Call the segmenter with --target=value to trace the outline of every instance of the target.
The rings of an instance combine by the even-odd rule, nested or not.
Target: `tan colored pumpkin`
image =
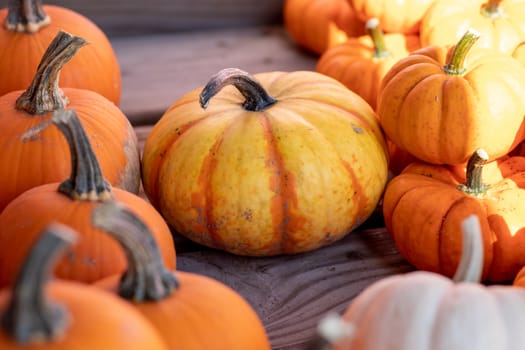
[[[244,255],[271,255],[309,251],[338,240],[358,226],[372,214],[382,194],[387,178],[387,152],[384,139],[373,110],[363,99],[332,78],[311,71],[269,72],[252,76],[237,69],[224,69],[214,76],[206,86],[188,93],[173,104],[151,130],[144,147],[142,163],[144,189],[150,200],[177,231],[195,241],[213,247]]]

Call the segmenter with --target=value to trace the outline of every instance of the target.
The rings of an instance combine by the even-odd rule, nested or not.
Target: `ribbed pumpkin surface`
[[[300,71],[291,73],[275,72],[253,75],[277,102],[261,111],[247,111],[241,106],[245,98],[232,86],[225,87],[211,101],[207,109],[202,109],[199,104],[199,88],[175,102],[153,128],[145,144],[142,167],[144,187],[150,200],[177,231],[200,243],[244,255],[271,255],[311,250],[339,239],[364,221],[375,209],[386,182],[387,172],[387,159],[384,139],[373,111],[364,100],[335,80],[317,73]]]

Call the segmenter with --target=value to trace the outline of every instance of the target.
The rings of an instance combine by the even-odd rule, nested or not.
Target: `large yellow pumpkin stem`
[[[483,267],[483,246],[482,235],[478,216],[472,215],[463,220],[462,225],[462,250],[461,259],[453,279],[456,282],[472,282],[479,283],[481,279]]]
[[[267,92],[255,78],[246,72],[236,68],[227,68],[220,71],[211,78],[200,94],[200,104],[202,108],[207,108],[210,99],[214,96],[224,87],[228,85],[234,85],[245,98],[246,99],[243,104],[243,108],[249,111],[260,111],[275,103],[277,101],[267,93]]]
[[[466,183],[458,186],[458,189],[468,194],[472,195],[477,196],[485,192],[486,188],[482,181],[482,172],[483,168],[487,161],[488,161],[489,157],[485,150],[481,149],[477,149],[474,153],[469,159],[467,163],[466,172]]]
[[[54,338],[63,334],[69,320],[63,307],[47,299],[45,293],[45,285],[51,274],[54,264],[69,245],[76,241],[78,234],[66,226],[56,223],[51,223],[43,231],[31,249],[19,273],[15,282],[9,303],[1,321],[4,331],[13,337],[17,343],[21,344],[41,341]]]
[[[381,31],[379,20],[376,18],[371,18],[366,22],[365,26],[368,33],[374,45],[374,57],[379,58],[391,57],[391,52],[387,48],[384,39],[384,35],[382,29]]]
[[[43,114],[65,108],[68,103],[67,99],[59,88],[58,83],[60,71],[67,62],[71,60],[78,50],[83,46],[87,44],[86,40],[63,31],[59,31],[48,47],[42,58],[32,82],[28,89],[16,100],[16,108],[25,111],[30,114]]]
[[[34,33],[36,32],[50,23],[50,18],[44,11],[41,0],[10,0],[8,6],[8,12],[6,20],[4,24],[5,28],[9,31],[18,32]]]
[[[473,29],[468,29],[464,34],[455,46],[448,62],[443,68],[446,73],[452,75],[462,75],[465,71],[464,63],[468,53],[474,44],[476,43],[480,36],[478,32]]]
[[[93,225],[105,231],[119,242],[126,255],[128,263],[128,268],[121,279],[119,287],[119,294],[124,298],[139,302],[160,300],[169,296],[179,285],[178,281],[174,274],[165,267],[161,254],[150,230],[137,216],[115,201],[109,201],[99,205],[94,209],[92,219]]]

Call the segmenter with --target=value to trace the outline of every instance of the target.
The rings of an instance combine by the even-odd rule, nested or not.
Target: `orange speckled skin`
[[[25,90],[31,82],[44,52],[59,30],[65,31],[73,35],[79,36],[87,40],[89,44],[79,50],[78,54],[61,70],[59,86],[93,90],[104,96],[117,105],[120,101],[121,91],[121,75],[119,63],[110,42],[102,30],[87,18],[71,10],[59,6],[45,5],[44,10],[52,22],[34,34],[16,33],[9,31],[3,25],[7,16],[7,8],[0,9],[0,53],[0,77],[0,96],[6,93],[17,90]]]
[[[493,160],[504,156],[518,144],[524,137],[523,117],[525,113],[525,100],[519,96],[525,96],[525,68],[516,60],[509,56],[493,50],[473,48],[468,52],[465,63],[465,73],[456,75],[449,74],[443,69],[451,50],[442,46],[429,46],[416,51],[396,63],[384,77],[378,99],[377,113],[386,136],[398,146],[424,161],[437,164],[463,164],[477,148],[483,147]]]
[[[506,157],[500,160],[487,164],[483,170],[482,180],[489,188],[479,196],[469,195],[456,188],[458,184],[465,184],[464,166],[442,166],[425,163],[412,163],[399,175],[392,180],[386,188],[383,203],[384,220],[388,231],[392,236],[401,254],[418,269],[434,271],[451,277],[456,270],[461,252],[461,221],[472,213],[479,217],[482,230],[484,246],[484,268],[483,279],[495,282],[511,281],[521,267],[525,265],[525,257],[522,253],[525,248],[525,209],[521,204],[525,199],[525,157]]]
[[[335,80],[316,72],[299,71],[288,73],[279,71],[253,75],[278,102],[261,111],[253,112],[244,110],[241,105],[244,99],[232,85],[222,89],[211,101],[207,109],[201,109],[198,100],[201,89],[190,92],[174,103],[153,128],[145,144],[142,163],[144,189],[149,198],[171,225],[180,233],[200,243],[242,255],[272,255],[308,251],[330,243],[342,237],[369,217],[374,210],[384,189],[387,177],[387,151],[385,141],[373,110],[363,99]]]

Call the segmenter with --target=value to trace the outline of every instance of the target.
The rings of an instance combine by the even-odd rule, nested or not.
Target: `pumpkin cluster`
[[[140,152],[136,134],[131,124],[119,107],[121,77],[118,62],[109,41],[101,30],[86,18],[66,8],[42,5],[38,0],[13,0],[1,12],[0,46],[3,54],[0,59],[0,125],[4,131],[0,137],[0,169],[0,349],[40,348],[67,349],[208,349],[213,348],[270,350],[270,344],[261,320],[245,299],[234,290],[220,282],[204,276],[176,270],[176,251],[171,229],[159,211],[139,193],[142,180]],[[380,133],[377,124],[372,132]]]
[[[235,290],[209,277],[177,270],[173,231],[207,247],[249,257],[304,253],[331,244],[355,230],[376,211],[382,212],[385,226],[403,257],[420,271],[379,281],[357,297],[340,319],[327,320],[320,328],[320,340],[337,349],[428,349],[429,334],[435,335],[435,349],[465,349],[465,342],[477,349],[519,348],[523,335],[493,333],[483,322],[498,315],[492,326],[497,330],[525,316],[513,314],[511,304],[525,305],[525,262],[525,130],[525,0],[472,0],[461,2],[445,0],[284,0],[283,22],[292,40],[319,57],[314,70],[251,73],[235,68],[223,68],[200,86],[172,102],[152,127],[141,152],[132,124],[119,107],[121,78],[118,62],[107,36],[88,19],[63,7],[42,5],[39,0],[13,0],[0,13],[0,50],[0,92],[0,135],[0,349],[15,349],[38,341],[66,349],[81,341],[87,349],[271,349],[266,332],[256,312]],[[515,286],[485,288],[480,282],[513,282]],[[458,336],[454,324],[470,324],[469,334]],[[107,317],[92,314],[92,309],[109,310]],[[418,337],[405,330],[418,326]],[[460,304],[462,313],[448,313]]]
[[[434,349],[493,348],[520,349],[520,336],[510,333],[496,335],[473,319],[448,319],[446,308],[454,308],[464,301],[444,299],[438,290],[446,291],[464,258],[466,238],[461,235],[462,225],[468,218],[476,217],[478,276],[472,281],[525,286],[525,211],[522,207],[525,199],[525,155],[523,148],[525,137],[525,71],[523,63],[525,39],[525,2],[518,0],[418,1],[342,0],[339,5],[353,12],[355,24],[361,24],[368,34],[350,34],[335,44],[328,32],[311,31],[311,40],[328,42],[324,50],[312,50],[295,28],[323,25],[326,29],[338,25],[334,18],[319,12],[315,20],[308,17],[306,8],[299,1],[289,0],[284,3],[304,15],[289,16],[285,24],[291,39],[300,46],[314,53],[318,59],[315,70],[336,79],[361,96],[372,106],[388,145],[390,179],[385,187],[380,207],[386,228],[401,255],[420,272],[409,276],[397,276],[380,281],[363,292],[349,307],[343,318],[328,318],[320,327],[323,341],[332,349],[427,349],[430,333]],[[470,296],[480,284],[465,286],[464,308],[454,316],[488,318],[480,314],[495,306],[507,309],[524,303],[522,290],[494,288],[494,293],[480,292],[495,299],[474,298],[484,305],[471,304]],[[467,324],[466,329],[473,329],[472,338],[438,324]],[[501,319],[516,323],[517,315],[500,311]],[[426,328],[427,320],[432,320],[433,328]],[[462,295],[463,291],[453,291],[455,298]]]
[[[494,282],[511,281],[525,262],[523,230],[525,226],[520,202],[523,196],[523,143],[525,139],[525,68],[521,57],[525,41],[523,25],[525,5],[523,1],[502,0],[448,1],[389,1],[344,0],[340,5],[349,7],[356,17],[355,23],[362,22],[369,35],[348,36],[344,41],[320,51],[316,68],[318,72],[333,77],[364,98],[372,106],[388,145],[390,178],[382,199],[382,209],[385,225],[402,255],[417,268],[451,276],[456,269],[461,253],[461,238],[457,236],[460,221],[470,214],[477,214],[481,221],[485,254],[482,279]],[[307,28],[308,16],[295,16],[302,21]],[[288,29],[290,36],[295,39],[295,31]],[[289,28],[299,25],[285,21]],[[288,0],[286,6],[291,7],[294,0]]]

